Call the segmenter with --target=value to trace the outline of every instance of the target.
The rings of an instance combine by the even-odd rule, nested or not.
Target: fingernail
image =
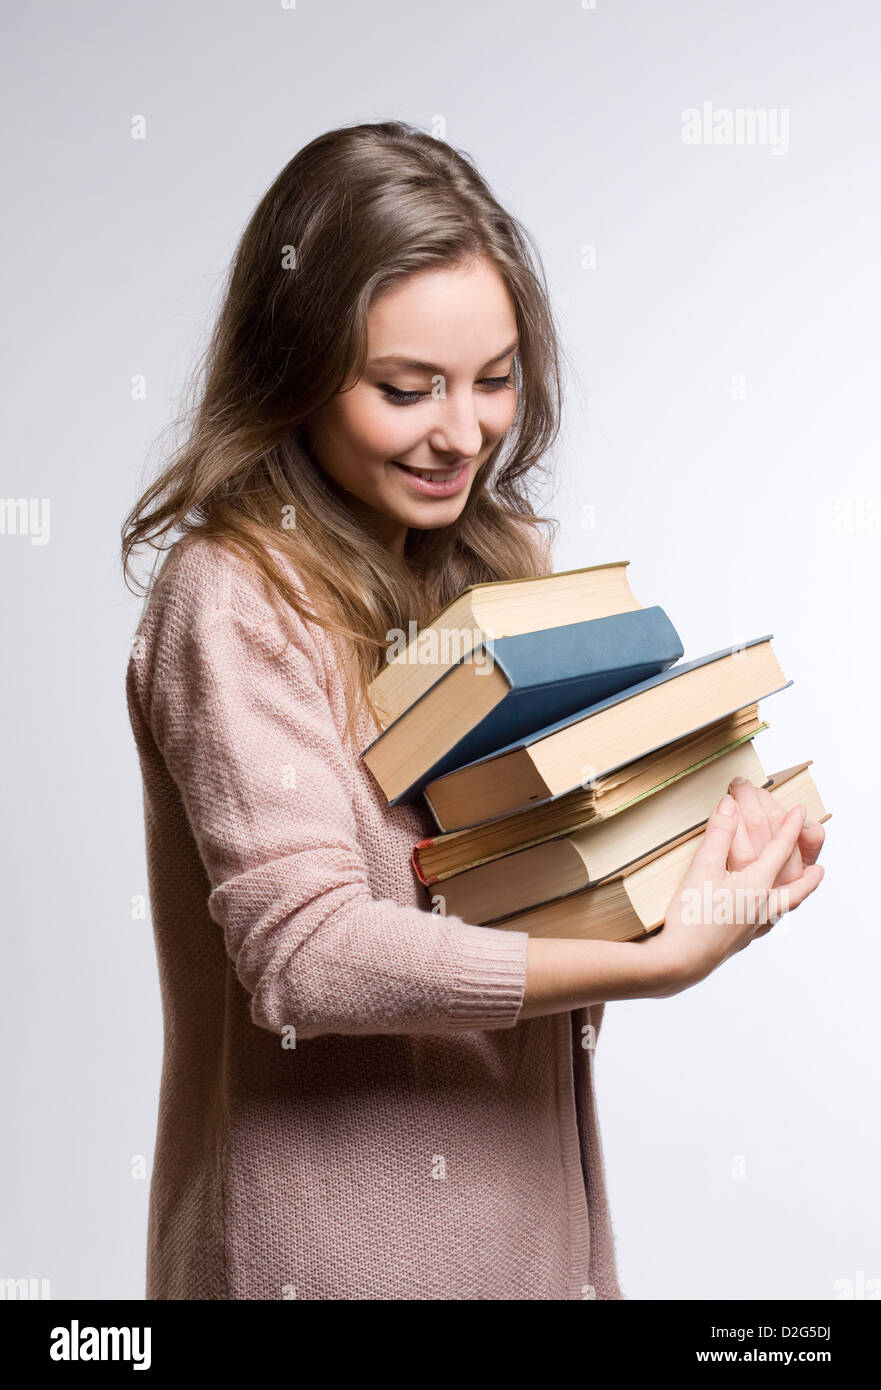
[[[736,804],[734,800],[730,795],[726,794],[719,803],[719,810],[722,814],[731,815],[734,813]]]
[[[739,777],[735,777],[729,785],[735,785],[745,783],[746,779],[741,776],[737,776]]]

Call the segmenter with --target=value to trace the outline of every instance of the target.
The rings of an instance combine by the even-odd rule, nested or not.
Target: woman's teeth
[[[445,481],[456,476],[461,470],[461,466],[455,467],[445,470],[433,470],[429,471],[416,469],[410,466],[401,464],[400,466],[419,477],[428,482],[441,481]]]

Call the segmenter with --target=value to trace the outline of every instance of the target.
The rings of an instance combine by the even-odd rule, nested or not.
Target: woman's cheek
[[[358,428],[371,454],[384,459],[394,458],[414,447],[420,437],[411,423],[395,417],[406,413],[404,409],[381,403],[372,406],[361,416]]]
[[[510,427],[516,414],[517,400],[514,391],[507,391],[500,393],[501,399],[492,402],[491,412],[486,418],[486,431],[500,438]]]

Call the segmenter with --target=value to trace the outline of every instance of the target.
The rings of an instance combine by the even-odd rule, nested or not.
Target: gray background
[[[873,4],[618,2],[369,3],[109,3],[9,7],[2,109],[5,205],[0,262],[4,310],[3,496],[51,499],[50,543],[0,535],[3,605],[3,1040],[0,1277],[50,1278],[52,1296],[143,1298],[146,1209],[161,1056],[161,1016],[150,921],[132,916],[132,901],[146,892],[140,778],[124,705],[124,670],[140,607],[120,583],[118,525],[157,459],[155,446],[215,312],[221,278],[252,207],[290,156],[317,133],[358,120],[405,118],[473,153],[499,198],[530,227],[542,253],[570,366],[555,568],[628,558],[636,597],[666,607],[692,657],[769,631],[792,687],[761,707],[772,726],[756,743],[769,772],[807,758],[829,810],[825,884],[813,900],[698,987],[674,999],[610,1004],[598,1055],[599,1101],[623,1291],[631,1298],[827,1298],[881,1296],[878,1199],[877,707],[879,272],[878,8]],[[788,148],[683,144],[682,111],[703,105],[789,111]],[[130,139],[134,116],[146,116],[147,140]],[[132,377],[144,374],[147,399],[132,400]]]

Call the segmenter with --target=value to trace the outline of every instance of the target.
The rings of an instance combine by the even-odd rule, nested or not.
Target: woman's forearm
[[[579,1008],[591,1003],[659,996],[670,986],[669,969],[661,963],[653,941],[621,942],[536,937],[529,940],[527,948],[527,980],[523,1003],[518,1020]]]

